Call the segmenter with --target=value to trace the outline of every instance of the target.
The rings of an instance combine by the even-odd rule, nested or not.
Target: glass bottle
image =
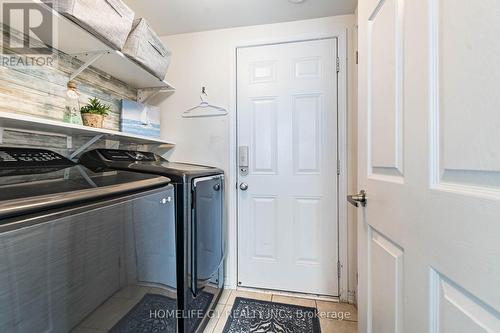
[[[65,108],[63,121],[68,123],[82,125],[82,119],[80,111],[79,98],[80,95],[77,90],[77,84],[73,81],[69,81],[67,85],[67,89],[65,99]]]

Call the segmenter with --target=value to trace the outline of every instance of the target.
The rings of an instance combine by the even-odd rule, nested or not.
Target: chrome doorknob
[[[358,207],[359,207],[360,204],[363,207],[365,207],[367,203],[367,197],[366,192],[365,190],[361,190],[358,194],[352,195],[348,195],[347,198],[348,202],[352,204],[353,206]]]
[[[244,191],[248,190],[248,184],[246,183],[241,183],[239,187],[240,187],[240,190]]]

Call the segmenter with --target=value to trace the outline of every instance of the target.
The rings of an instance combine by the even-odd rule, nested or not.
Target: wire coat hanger
[[[203,96],[208,96],[206,92],[206,88],[202,87],[200,98],[201,101],[199,105],[189,109],[183,112],[182,117],[185,118],[192,118],[213,117],[224,116],[228,114],[228,112],[225,108],[218,106],[209,104]],[[213,112],[209,112],[210,109]],[[198,110],[200,112],[194,112]]]

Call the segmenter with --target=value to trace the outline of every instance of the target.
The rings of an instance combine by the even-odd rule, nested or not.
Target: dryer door
[[[192,242],[192,287],[194,295],[197,295],[198,291],[204,288],[214,278],[218,277],[217,273],[222,264],[224,256],[223,229],[223,216],[224,178],[222,174],[217,176],[198,178],[193,181]]]

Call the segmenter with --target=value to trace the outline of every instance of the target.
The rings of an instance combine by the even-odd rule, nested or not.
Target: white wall
[[[348,30],[349,58],[348,68],[352,68],[352,33],[355,22],[354,14],[317,19],[257,26],[166,36],[161,39],[173,50],[173,60],[166,79],[178,89],[173,95],[159,102],[162,110],[162,138],[177,143],[177,148],[167,156],[172,160],[213,165],[224,169],[228,174],[228,193],[235,193],[235,173],[229,153],[237,147],[230,147],[230,141],[235,132],[235,89],[234,82],[235,72],[234,63],[236,46],[291,40],[307,39],[319,36],[332,36],[344,31]],[[208,118],[186,119],[180,117],[183,111],[198,104],[201,86],[206,86],[210,103],[229,108],[230,116],[222,118]],[[227,281],[230,286],[236,286],[236,224],[234,212],[234,195],[229,195],[227,199],[229,219],[228,224],[229,249],[227,265],[229,269]],[[349,79],[348,88],[349,94],[348,101],[350,117],[352,113],[353,97],[351,89],[353,81]],[[351,281],[349,286],[355,286],[355,281]],[[350,128],[352,128],[352,119],[349,117]],[[352,137],[348,145],[353,145]],[[357,269],[355,264],[351,269]],[[356,254],[350,253],[350,257]]]

